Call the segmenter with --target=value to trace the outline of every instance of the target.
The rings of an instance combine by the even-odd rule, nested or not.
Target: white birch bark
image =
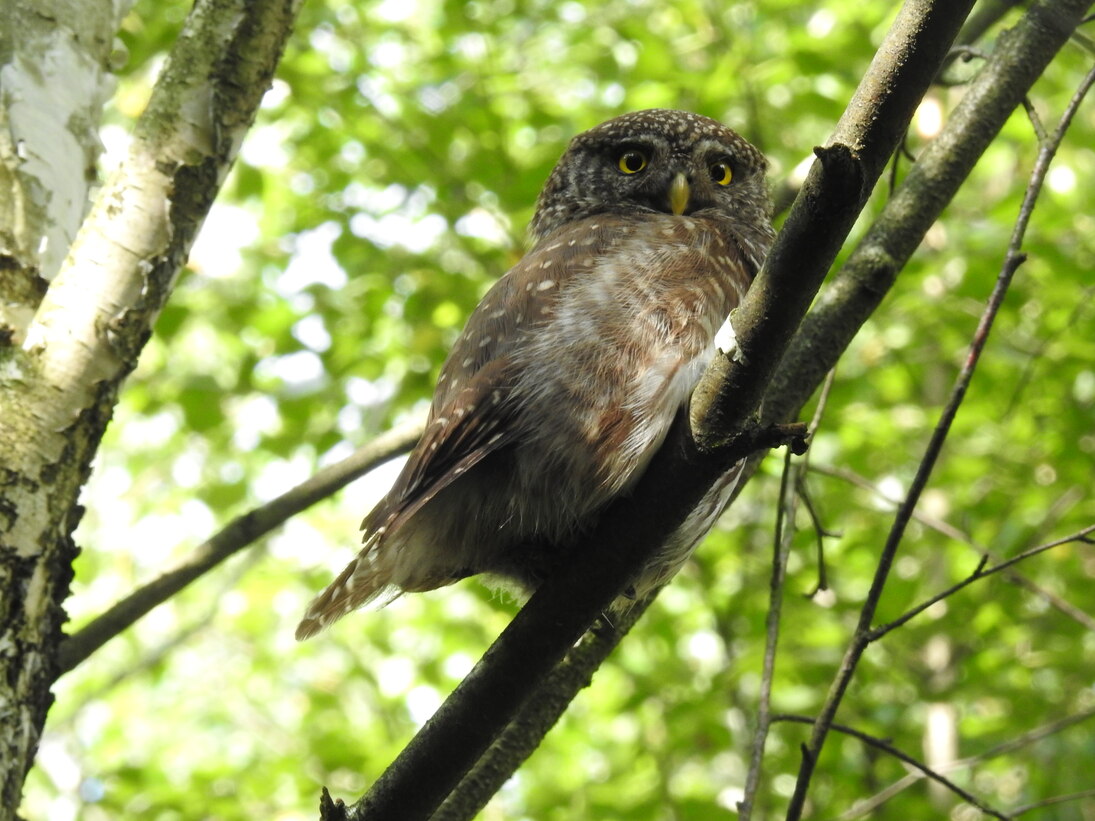
[[[136,129],[127,159],[108,179],[82,222],[90,162],[98,148],[95,134],[107,79],[105,70],[119,7],[101,2],[70,0],[65,9],[43,14],[43,4],[1,0],[5,14],[42,17],[38,33],[13,50],[10,43],[0,43],[0,55],[31,49],[0,67],[4,81],[0,154],[0,301],[7,310],[0,318],[0,821],[13,817],[48,709],[75,548],[70,537],[82,514],[77,499],[124,379],[132,369],[268,86],[294,20],[299,0],[199,0],[191,12]],[[102,48],[96,59],[66,55],[58,44],[86,41]],[[96,89],[78,114],[65,106],[90,90],[85,80]],[[48,287],[40,274],[64,259]],[[92,6],[104,16],[97,26],[87,25]],[[79,33],[63,27],[69,20],[80,20]],[[74,76],[98,73],[99,85]],[[46,152],[67,153],[63,160]]]
[[[0,255],[10,257],[24,274],[50,280],[56,273],[87,210],[88,195],[100,149],[97,129],[102,108],[114,88],[109,66],[114,47],[114,33],[129,0],[112,3],[87,0],[0,0],[0,136]],[[24,328],[33,311],[24,300],[4,299],[0,306],[0,320],[17,332]]]

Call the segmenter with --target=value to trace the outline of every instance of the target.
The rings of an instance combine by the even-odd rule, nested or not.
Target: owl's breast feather
[[[540,460],[563,461],[571,474],[587,478],[603,491],[590,499],[592,505],[635,482],[665,437],[679,408],[686,402],[713,352],[712,338],[730,309],[737,304],[749,281],[734,250],[705,220],[668,216],[617,225],[614,234],[606,234],[596,219],[587,220],[586,230],[600,241],[587,245],[591,256],[574,259],[569,276],[551,280],[551,313],[526,332],[521,345],[513,350],[514,393],[524,407],[538,409],[536,423],[528,425],[529,466]],[[546,254],[573,240],[580,246],[582,225],[578,224],[569,238],[565,230],[542,247]]]

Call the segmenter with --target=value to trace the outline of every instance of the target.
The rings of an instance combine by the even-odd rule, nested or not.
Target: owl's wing
[[[513,441],[513,427],[506,424],[511,415],[512,403],[502,403],[502,391],[493,386],[493,378],[504,380],[508,363],[503,359],[487,365],[446,403],[435,400],[422,437],[387,496],[364,519],[361,526],[365,542],[397,528],[442,490],[491,453]]]
[[[490,454],[516,441],[520,427],[511,423],[519,410],[519,399],[513,391],[517,380],[511,351],[550,316],[567,279],[582,275],[612,238],[580,224],[561,230],[536,246],[490,289],[473,313],[442,367],[425,431],[388,495],[361,523],[365,542],[398,528],[442,490]],[[594,241],[571,241],[575,234]]]
[[[520,409],[513,353],[530,334],[535,334],[552,313],[565,280],[585,273],[611,238],[600,232],[594,242],[588,226],[574,225],[562,229],[539,243],[489,291],[472,315],[442,368],[424,435],[412,452],[391,491],[362,522],[364,548],[310,605],[296,631],[297,640],[308,638],[352,610],[399,586],[393,575],[393,567],[401,558],[383,549],[383,540],[404,525],[414,514],[467,471],[519,437],[520,426],[513,422]],[[453,580],[449,576],[423,581],[436,587]],[[586,241],[575,239],[579,231]]]

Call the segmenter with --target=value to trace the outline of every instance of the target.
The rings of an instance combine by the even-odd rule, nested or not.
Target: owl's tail
[[[363,550],[350,562],[333,582],[311,602],[295,633],[296,640],[304,640],[316,634],[346,614],[384,596],[387,604],[402,592],[392,579],[392,570],[388,563],[378,560],[378,553],[373,544],[367,544]]]

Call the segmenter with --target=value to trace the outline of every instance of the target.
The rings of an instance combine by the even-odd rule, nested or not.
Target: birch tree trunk
[[[4,0],[0,106],[0,366],[0,821],[13,817],[49,706],[75,547],[71,536],[82,514],[77,499],[124,380],[133,367],[268,86],[297,12],[296,0],[202,0],[194,6],[140,120],[127,158],[105,183],[86,218],[83,213],[98,151],[97,127],[110,84],[108,64],[122,5],[62,0],[51,5]]]

